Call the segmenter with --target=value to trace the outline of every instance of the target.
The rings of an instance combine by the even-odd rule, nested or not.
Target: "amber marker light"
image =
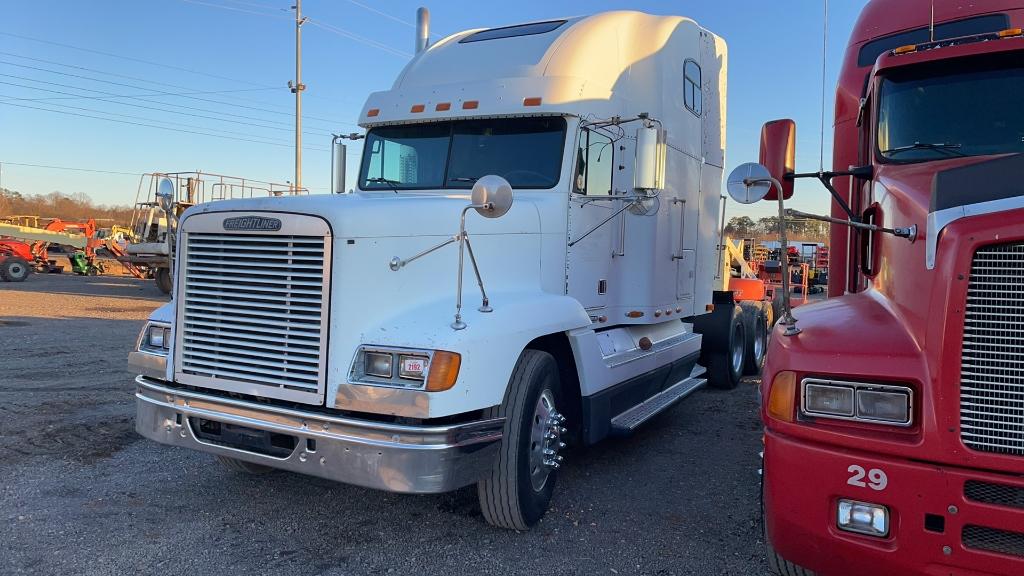
[[[424,111],[425,109],[425,105],[421,104],[416,104],[411,107],[410,112],[413,113],[420,113]]]
[[[477,109],[480,103],[476,100],[467,100],[462,103],[462,109]]]
[[[1024,29],[1020,28],[1010,28],[998,32],[997,35],[1000,38],[1004,38],[1024,35]]]
[[[768,402],[767,411],[769,416],[775,419],[787,422],[793,422],[795,410],[796,390],[796,374],[791,371],[781,371],[775,375],[771,387]]]
[[[540,106],[542,102],[542,97],[528,97],[523,99],[523,105],[527,107]]]
[[[368,110],[366,115],[369,117],[375,117],[379,115],[380,111],[378,108],[376,108]]]
[[[906,45],[895,48],[893,51],[894,54],[899,55],[909,53],[916,51],[917,47],[916,45]]]
[[[451,102],[442,102],[435,105],[435,111],[446,111],[450,110],[451,106]]]
[[[461,364],[461,356],[456,353],[444,351],[435,351],[430,364],[425,390],[431,392],[445,391],[453,387],[457,379]]]

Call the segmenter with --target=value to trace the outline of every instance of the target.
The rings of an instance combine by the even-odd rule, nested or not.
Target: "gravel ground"
[[[501,531],[484,524],[473,487],[445,495],[407,496],[374,491],[281,472],[255,478],[221,468],[210,456],[146,441],[133,432],[134,401],[125,359],[148,312],[165,301],[152,283],[125,278],[32,275],[24,284],[0,283],[0,574],[274,574],[347,575],[374,574],[656,574],[757,575],[765,573],[758,512],[760,430],[754,387],[749,383],[732,392],[700,391],[631,436],[567,454],[550,513],[529,533]]]

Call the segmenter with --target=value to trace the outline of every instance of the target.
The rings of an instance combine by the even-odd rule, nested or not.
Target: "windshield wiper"
[[[449,179],[449,181],[457,182],[461,182],[474,183],[480,178],[477,177],[454,177]]]
[[[397,195],[398,191],[397,185],[401,183],[400,182],[381,177],[374,177],[372,178],[367,178],[366,182],[375,183],[382,183],[387,184]]]
[[[947,152],[953,156],[968,156],[957,149],[962,148],[962,144],[940,143],[926,143],[916,142],[910,145],[896,147],[882,151],[883,156],[912,150],[934,150],[942,152]]]

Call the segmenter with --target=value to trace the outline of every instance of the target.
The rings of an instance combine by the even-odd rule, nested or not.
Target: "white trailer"
[[[137,368],[138,432],[153,440],[212,453],[233,469],[253,472],[278,468],[396,492],[442,492],[477,483],[483,515],[491,524],[522,530],[536,523],[547,509],[566,444],[592,444],[612,434],[624,434],[705,384],[736,387],[750,343],[738,308],[720,286],[720,191],[725,149],[726,49],[724,41],[688,18],[623,11],[456,33],[417,53],[389,90],[370,94],[358,120],[367,133],[354,194],[224,200],[191,208],[180,221],[174,301],[155,311],[129,360]]]

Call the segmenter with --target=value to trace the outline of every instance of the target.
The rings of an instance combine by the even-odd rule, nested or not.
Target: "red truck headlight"
[[[913,391],[909,387],[813,378],[804,378],[801,383],[801,413],[808,416],[887,424],[899,426],[909,426],[912,422]]]

